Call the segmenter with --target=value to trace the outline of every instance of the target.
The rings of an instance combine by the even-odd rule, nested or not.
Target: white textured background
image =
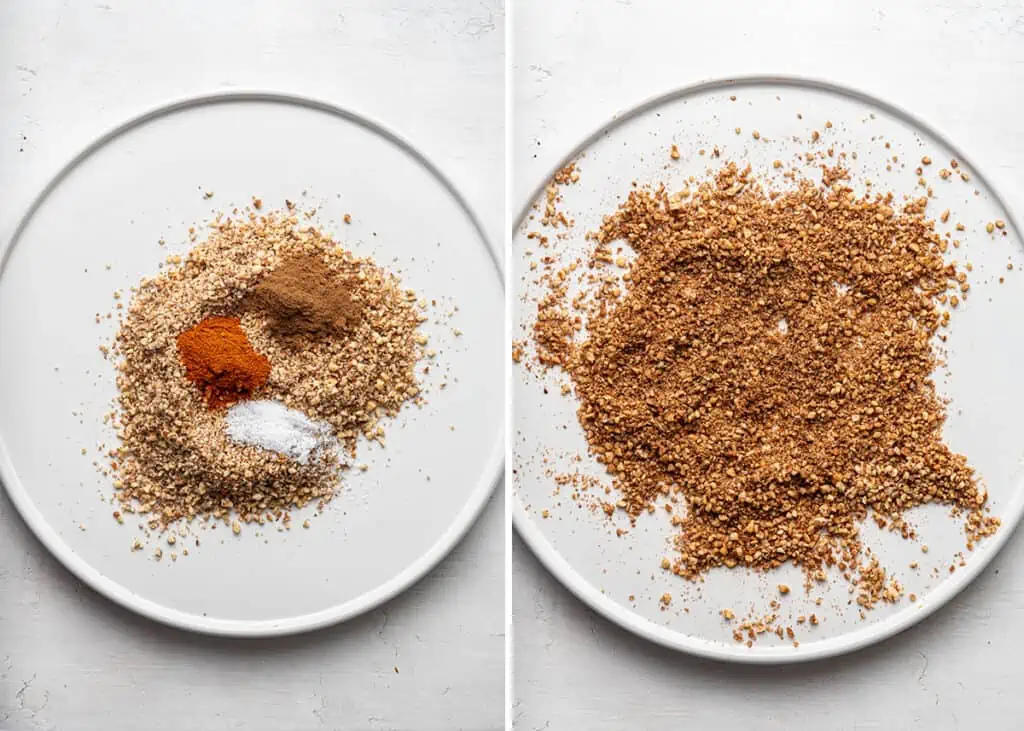
[[[501,0],[317,1],[225,0],[4,0],[0,5],[0,236],[6,241],[31,198],[55,171],[88,142],[130,116],[180,96],[234,87],[263,88],[315,96],[373,117],[399,132],[439,164],[467,196],[497,242],[503,234],[503,13]],[[503,508],[500,497],[492,500],[479,524],[437,571],[385,607],[339,627],[294,639],[242,642],[195,637],[142,620],[98,597],[63,570],[30,534],[0,490],[0,731],[27,731],[277,729],[499,729],[503,718]]]
[[[862,89],[903,106],[932,123],[971,155],[1019,216],[1024,213],[1024,2],[992,0],[789,0],[785,2],[742,0],[651,2],[624,0],[516,0],[512,13],[514,100],[513,198],[516,210],[570,148],[616,113],[658,93],[707,78],[749,73],[782,73],[822,77]],[[984,575],[950,605],[915,628],[879,646],[835,660],[782,668],[750,668],[700,661],[650,645],[596,616],[549,576],[519,539],[515,539],[511,586],[515,650],[513,715],[516,729],[652,729],[792,731],[1010,730],[1024,728],[1024,699],[1018,667],[1024,627],[1024,534],[1016,536]]]

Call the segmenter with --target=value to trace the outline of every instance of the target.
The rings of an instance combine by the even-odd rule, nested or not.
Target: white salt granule
[[[276,400],[239,401],[228,409],[225,423],[228,436],[234,441],[282,454],[302,464],[306,464],[312,454],[326,448],[332,440],[332,430],[328,424],[312,420],[302,412],[288,407]]]

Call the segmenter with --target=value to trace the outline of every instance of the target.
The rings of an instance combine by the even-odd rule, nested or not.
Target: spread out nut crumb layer
[[[823,164],[820,183],[790,172],[786,189],[771,189],[742,164],[728,163],[681,191],[637,185],[595,232],[587,232],[588,254],[567,264],[554,255],[558,235],[526,234],[546,248],[532,329],[533,360],[527,357],[527,342],[514,342],[512,356],[524,368],[561,369],[569,375],[590,454],[612,478],[604,513],[626,512],[631,520],[656,511],[678,529],[672,555],[660,559],[662,569],[693,581],[717,567],[769,570],[791,562],[803,568],[808,588],[836,569],[849,583],[862,610],[901,599],[904,589],[861,541],[861,525],[868,519],[912,539],[915,529],[904,519],[908,509],[935,502],[962,518],[968,550],[1000,525],[988,512],[986,492],[967,458],[950,450],[941,437],[947,409],[933,382],[952,313],[971,294],[967,274],[945,258],[950,243],[926,214],[928,197],[896,199],[893,193],[855,194],[842,163]],[[558,185],[576,181],[575,167],[548,187],[542,226],[568,221],[557,209]]]

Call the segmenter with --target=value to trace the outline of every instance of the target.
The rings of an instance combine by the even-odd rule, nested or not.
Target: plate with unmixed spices
[[[599,130],[564,161],[518,219],[513,239],[513,512],[516,529],[552,573],[599,613],[652,642],[699,655],[743,662],[794,662],[850,651],[890,636],[932,613],[978,575],[1007,539],[1021,515],[1024,393],[1018,385],[1024,332],[1009,326],[1024,307],[1021,239],[1004,204],[967,157],[924,123],[887,103],[825,83],[772,77],[703,83],[648,102]]]
[[[0,476],[17,509],[40,540],[80,579],[120,604],[162,622],[199,632],[245,636],[293,633],[339,622],[382,603],[419,579],[447,554],[473,523],[500,478],[503,452],[503,283],[499,264],[476,219],[447,179],[419,153],[382,127],[324,103],[279,94],[233,93],[186,100],[125,123],[92,145],[60,172],[27,212],[0,264]]]

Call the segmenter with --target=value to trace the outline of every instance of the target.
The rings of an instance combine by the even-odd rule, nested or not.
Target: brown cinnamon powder
[[[338,336],[350,333],[358,326],[362,318],[362,304],[352,297],[353,282],[343,278],[331,270],[320,257],[304,253],[286,260],[255,286],[245,301],[245,307],[261,311],[268,319],[271,328],[277,336],[289,341],[308,338],[316,339],[327,336]]]

